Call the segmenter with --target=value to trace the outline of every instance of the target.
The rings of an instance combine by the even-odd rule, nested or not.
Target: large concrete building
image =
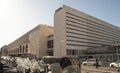
[[[86,54],[86,53],[85,49],[86,51],[89,47],[89,50],[94,50],[91,48],[95,48],[103,46],[112,46],[115,42],[119,42],[120,40],[120,28],[112,25],[108,23],[94,17],[84,13],[72,8],[67,6],[62,6],[64,7],[61,7],[55,11],[54,20],[54,55],[60,56],[73,55],[81,55]]]
[[[46,51],[48,50],[47,43],[48,39],[47,38],[48,36],[53,34],[53,27],[52,27],[45,25],[39,25],[33,29],[22,36],[14,41],[8,45],[8,51],[9,55],[18,56],[25,55],[30,56],[28,55],[32,55],[38,58],[42,56],[49,55],[50,55],[52,54]]]

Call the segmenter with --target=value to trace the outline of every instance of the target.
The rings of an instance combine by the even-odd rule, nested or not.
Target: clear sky
[[[1,47],[6,44],[8,44],[10,43],[24,34],[39,24],[46,24],[51,26],[55,25],[53,24],[54,22],[53,20],[54,16],[54,11],[58,8],[62,6],[63,4],[71,7],[81,11],[98,18],[103,20],[116,26],[120,26],[120,0],[0,0],[0,47]]]

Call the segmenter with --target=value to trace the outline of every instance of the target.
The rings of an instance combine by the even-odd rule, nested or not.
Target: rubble
[[[60,62],[60,59],[62,58],[57,57],[59,58],[51,59],[43,59],[39,60],[28,58],[30,57],[25,58],[17,57],[3,56],[5,57],[1,57],[0,64],[1,64],[0,67],[1,65],[0,69],[0,73],[61,73],[61,69],[62,69]],[[66,66],[62,71],[63,71],[62,73],[66,72],[67,71],[70,73],[69,71],[76,73],[81,73],[80,70],[79,66],[77,65],[72,65],[72,60],[70,64],[71,65]],[[65,60],[64,60],[63,64],[66,65],[64,64]],[[64,58],[66,59],[68,58]]]

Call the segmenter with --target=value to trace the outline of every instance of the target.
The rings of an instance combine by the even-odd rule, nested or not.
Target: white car
[[[118,60],[118,61],[110,63],[110,65],[109,66],[113,68],[115,68],[120,67],[120,60]]]
[[[85,61],[81,64],[84,65],[88,65],[95,66],[96,64],[96,59],[89,59]],[[101,66],[101,62],[99,61],[98,60],[98,65]]]

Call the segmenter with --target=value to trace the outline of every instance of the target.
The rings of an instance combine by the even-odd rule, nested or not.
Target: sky
[[[0,0],[0,48],[5,45],[7,45],[9,44],[27,32],[35,27],[40,24],[45,24],[50,26],[54,26],[54,16],[55,10],[64,5],[70,6],[71,7],[88,14],[105,21],[116,26],[120,27],[120,0]]]

